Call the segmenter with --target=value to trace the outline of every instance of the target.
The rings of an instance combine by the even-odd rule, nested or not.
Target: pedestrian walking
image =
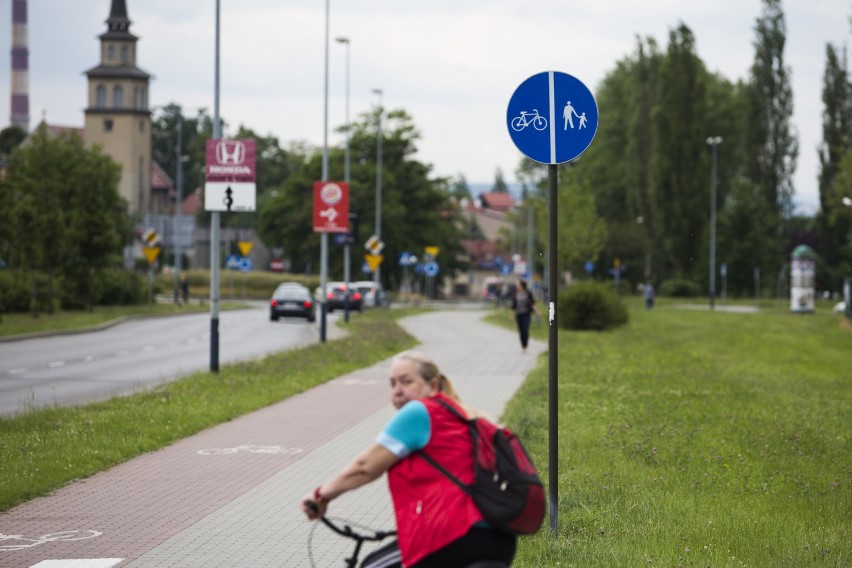
[[[532,312],[541,317],[533,296],[528,289],[525,281],[521,280],[517,283],[512,300],[511,307],[515,318],[519,334],[522,351],[527,353],[529,338],[529,330]]]
[[[646,309],[651,310],[654,305],[654,295],[655,293],[653,285],[650,282],[645,285],[644,293]]]

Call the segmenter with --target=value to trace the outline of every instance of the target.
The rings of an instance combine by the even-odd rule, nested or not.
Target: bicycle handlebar
[[[319,519],[333,531],[342,536],[358,541],[380,541],[390,536],[394,536],[397,534],[395,530],[385,531],[373,531],[371,535],[358,533],[348,525],[344,525],[342,528],[326,517],[324,516]],[[317,503],[308,499],[305,503],[312,511],[317,512],[320,510]]]
[[[380,541],[386,538],[397,534],[395,530],[383,531],[372,531],[372,534],[365,534],[356,532],[351,526],[345,524],[342,528],[326,517],[322,517],[321,519],[323,523],[336,533],[354,540],[361,541]]]

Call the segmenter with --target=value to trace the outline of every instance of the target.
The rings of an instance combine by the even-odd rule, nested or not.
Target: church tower
[[[138,38],[129,32],[130,22],[128,18],[125,0],[112,0],[110,13],[107,22],[108,30],[100,36],[100,64],[85,72],[88,79],[88,105],[85,111],[84,139],[87,145],[100,144],[106,153],[123,166],[119,194],[128,201],[130,214],[150,214],[151,172],[151,114],[148,108],[148,95],[150,75],[136,66],[137,46]]]

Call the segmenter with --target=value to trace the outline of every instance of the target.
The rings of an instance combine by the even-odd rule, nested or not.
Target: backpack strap
[[[471,495],[471,487],[465,484],[436,461],[424,451],[420,449],[417,453],[432,466],[461,489],[467,494]],[[439,398],[435,398],[434,401],[439,404],[460,420],[471,426],[471,420],[461,414],[454,406]]]

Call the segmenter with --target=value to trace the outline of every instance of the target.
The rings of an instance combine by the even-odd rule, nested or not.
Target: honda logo
[[[243,163],[246,157],[246,148],[244,142],[238,141],[224,140],[226,141],[219,141],[216,146],[216,159],[219,164],[226,165],[239,165]]]

